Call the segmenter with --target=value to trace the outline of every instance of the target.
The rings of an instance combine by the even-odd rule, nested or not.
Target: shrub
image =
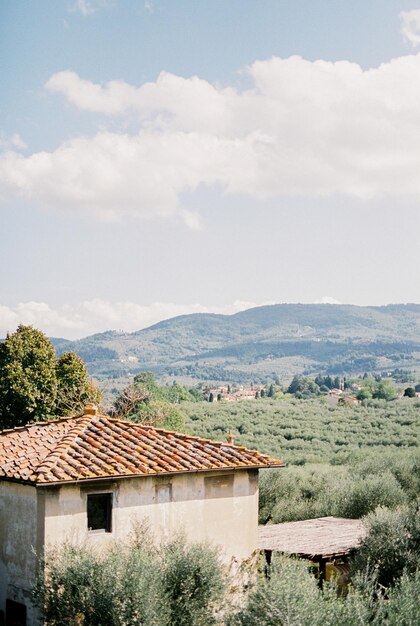
[[[332,509],[335,515],[350,518],[360,518],[366,515],[377,507],[382,506],[394,507],[405,503],[407,498],[402,488],[394,476],[389,472],[385,472],[380,475],[375,476],[371,476],[353,481],[348,481],[341,486],[337,493],[331,494],[332,498]]]
[[[35,599],[39,606],[43,607],[45,620],[50,626],[72,626],[77,623],[92,626],[185,626],[192,624],[199,626],[209,626],[215,622],[215,616],[223,601],[225,579],[217,552],[209,546],[202,544],[188,545],[181,536],[159,547],[153,544],[147,530],[139,529],[128,544],[115,544],[107,551],[101,554],[86,547],[66,545],[49,552],[43,564],[34,592]]]
[[[205,544],[187,544],[183,538],[179,537],[163,546],[163,580],[165,593],[168,600],[172,626],[209,626],[215,623],[215,615],[224,595],[225,583],[217,553],[211,548]]]
[[[353,567],[355,572],[363,571],[368,567],[373,567],[377,573],[379,583],[386,587],[391,585],[406,572],[413,572],[420,567],[420,517],[418,504],[414,503],[407,507],[391,510],[381,506],[365,518],[368,531],[362,546],[354,558]]]
[[[389,593],[386,620],[387,626],[415,626],[420,624],[420,571],[417,571],[412,577],[405,573]]]

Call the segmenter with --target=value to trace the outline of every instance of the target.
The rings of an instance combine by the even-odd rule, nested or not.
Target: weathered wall
[[[0,611],[5,612],[6,598],[25,604],[28,611],[28,624],[36,624],[36,615],[31,604],[30,591],[34,583],[37,566],[35,551],[39,548],[37,489],[33,487],[12,482],[0,481]]]
[[[240,561],[250,556],[257,547],[258,470],[237,471],[194,473],[160,477],[142,477],[109,482],[37,488],[17,483],[0,481],[0,611],[5,611],[6,598],[26,604],[28,613],[28,626],[40,624],[39,617],[31,602],[30,591],[34,583],[37,567],[36,553],[41,555],[44,545],[60,544],[65,540],[94,543],[102,547],[114,539],[125,540],[137,522],[148,520],[157,538],[171,536],[176,530],[183,530],[190,541],[208,540],[221,547],[226,563],[234,557]],[[112,533],[87,530],[87,494],[104,492],[113,494]]]
[[[45,494],[45,535],[47,544],[56,544],[65,540],[94,542],[104,546],[110,539],[126,539],[136,522],[148,519],[158,538],[171,535],[174,531],[183,529],[190,541],[208,540],[221,547],[226,562],[233,556],[240,560],[249,557],[257,546],[258,470],[237,471],[194,473],[160,477],[144,477],[92,484],[69,485],[51,488],[42,488]],[[113,492],[112,533],[87,532],[87,494],[92,493],[109,492]]]

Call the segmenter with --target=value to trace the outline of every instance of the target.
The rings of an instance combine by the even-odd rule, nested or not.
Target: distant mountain
[[[75,341],[52,339],[58,353],[70,350],[77,352],[87,363],[90,373],[99,378],[113,377],[117,378],[145,370],[150,370],[160,377],[240,382],[263,381],[274,375],[286,380],[296,373],[358,374],[367,371],[392,370],[396,368],[420,370],[420,305],[415,304],[362,307],[350,305],[316,304],[280,304],[253,308],[233,315],[201,314],[184,315],[166,320],[145,329],[131,333],[111,331],[94,335]]]

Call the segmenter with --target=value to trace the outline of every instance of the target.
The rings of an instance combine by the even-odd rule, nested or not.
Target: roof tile
[[[86,414],[78,417],[66,418],[51,422],[39,423],[0,432],[0,478],[11,479],[41,484],[127,476],[140,476],[197,471],[219,470],[231,468],[262,468],[284,465],[281,461],[247,448],[187,435],[99,415]]]

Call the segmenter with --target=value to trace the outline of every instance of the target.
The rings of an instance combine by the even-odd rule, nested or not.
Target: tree
[[[88,373],[84,361],[76,354],[72,352],[66,352],[58,358],[56,368],[58,389],[57,392],[57,401],[56,414],[62,416],[81,411],[90,400],[96,403],[100,402],[100,391],[88,380]]]
[[[134,377],[133,382],[123,389],[116,400],[111,413],[115,417],[126,419],[139,423],[145,423],[157,427],[180,431],[184,430],[185,422],[183,415],[176,406],[184,399],[189,399],[188,390],[176,383],[168,387],[159,385],[154,375],[150,372],[142,372]]]
[[[393,383],[390,379],[383,379],[378,382],[373,392],[372,397],[376,399],[383,399],[388,401],[394,399],[396,396],[396,391],[395,387]]]
[[[160,428],[177,431],[183,431],[185,427],[185,420],[183,415],[175,405],[165,401],[159,400],[140,401],[133,411],[126,418],[132,421],[145,424]]]
[[[92,400],[96,402],[100,400],[100,393],[89,381],[84,363],[75,353],[67,353],[57,359],[53,345],[42,332],[29,326],[20,325],[14,333],[8,334],[4,342],[0,344],[0,428],[14,427],[58,415],[71,415],[81,410],[87,401]]]
[[[416,397],[416,392],[415,388],[411,387],[407,387],[404,392],[404,397],[407,397],[412,398]]]
[[[40,420],[54,413],[57,395],[56,355],[52,344],[43,333],[29,326],[19,325],[15,333],[7,334],[5,341],[0,346],[0,424],[1,428],[20,426],[32,421]]]

